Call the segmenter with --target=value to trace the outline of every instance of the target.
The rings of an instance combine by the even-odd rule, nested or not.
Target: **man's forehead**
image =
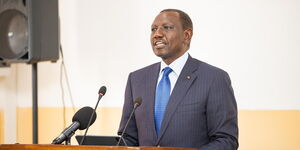
[[[160,13],[156,16],[156,20],[158,18],[175,18],[179,19],[179,13],[172,11],[165,11]]]
[[[179,14],[177,12],[169,11],[164,11],[166,12],[162,12],[158,14],[154,20],[152,25],[154,25],[158,23],[161,24],[165,24],[178,22],[178,24],[180,20],[179,19]]]

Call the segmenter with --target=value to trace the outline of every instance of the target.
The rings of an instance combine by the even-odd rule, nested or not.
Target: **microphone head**
[[[106,92],[106,88],[107,87],[103,86],[99,89],[98,93],[99,95],[104,96]]]
[[[137,97],[134,102],[134,105],[139,106],[140,106],[142,102],[142,98],[141,97]]]
[[[82,130],[87,128],[89,121],[90,117],[92,114],[94,110],[93,108],[89,107],[86,107],[88,106],[82,108],[76,112],[72,119],[72,122],[76,121],[80,123],[80,125],[79,129]],[[95,113],[91,121],[91,122],[90,126],[91,125],[95,122],[97,116],[95,111]]]

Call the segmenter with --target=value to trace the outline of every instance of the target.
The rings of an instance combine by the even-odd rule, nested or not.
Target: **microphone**
[[[88,123],[87,129],[86,129],[82,139],[81,140],[79,145],[82,145],[84,141],[88,130],[90,125],[89,124],[91,124],[93,116],[97,108],[101,98],[105,95],[106,91],[106,87],[104,86],[103,86],[99,89],[98,93],[99,97],[98,95],[98,100],[94,109],[91,115]]]
[[[127,121],[120,137],[116,146],[119,146],[121,141],[123,138],[124,134],[131,119],[137,107],[141,105],[142,101],[142,99],[143,98],[139,97],[137,98],[136,98],[134,102],[133,101],[134,106],[132,111],[130,115],[128,120]]]
[[[72,121],[73,123],[68,127],[63,130],[60,135],[53,140],[51,144],[60,144],[65,141],[70,139],[75,133],[76,130],[78,129],[82,130],[87,128],[90,124],[88,124],[89,120],[88,121],[87,116],[90,116],[93,112],[93,108],[89,107],[84,107],[82,108],[76,112],[72,119]],[[94,123],[96,119],[96,115],[92,118],[91,123],[92,124]]]

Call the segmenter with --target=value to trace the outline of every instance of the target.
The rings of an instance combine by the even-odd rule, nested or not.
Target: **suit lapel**
[[[161,133],[156,142],[156,146],[158,144],[165,131],[166,130],[169,123],[178,106],[178,105],[184,98],[184,97],[195,79],[198,77],[192,73],[196,70],[197,70],[198,66],[198,62],[189,56],[189,57],[186,63],[183,68],[183,69],[178,78],[171,95],[166,109],[163,122],[162,121]]]
[[[160,69],[160,63],[158,63],[151,67],[149,72],[146,73],[148,73],[146,78],[145,95],[144,100],[143,102],[145,106],[149,106],[150,107],[145,107],[146,111],[151,113],[148,113],[148,117],[146,118],[149,118],[150,129],[153,135],[153,139],[156,140],[157,138],[155,127],[154,116],[154,115],[155,95],[157,82]]]

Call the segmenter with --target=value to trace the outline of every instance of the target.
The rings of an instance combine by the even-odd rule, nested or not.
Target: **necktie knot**
[[[172,69],[170,67],[166,67],[163,69],[164,73],[163,76],[166,77],[172,72]]]

